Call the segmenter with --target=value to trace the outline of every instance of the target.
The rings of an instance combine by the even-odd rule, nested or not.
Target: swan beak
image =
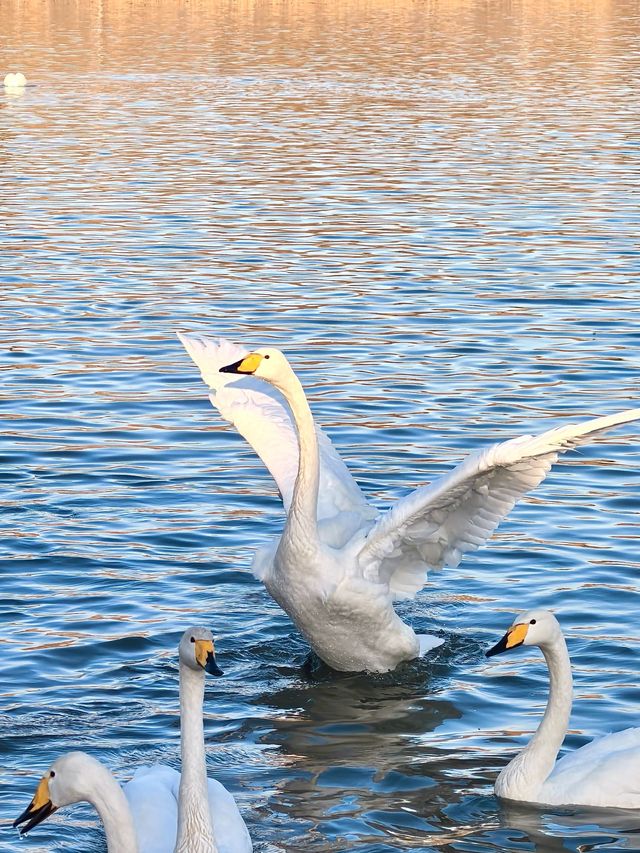
[[[22,823],[29,821],[20,831],[21,835],[25,834],[56,811],[56,808],[51,801],[48,788],[48,776],[44,776],[39,783],[32,801],[22,814],[13,822],[13,827],[16,828]]]
[[[490,657],[516,647],[523,644],[527,634],[528,624],[522,623],[513,626],[509,629],[499,642],[485,653],[485,657]]]
[[[254,374],[262,360],[262,356],[257,353],[253,353],[234,363],[220,368],[218,372],[238,374]]]
[[[223,671],[217,666],[213,642],[209,640],[195,640],[195,655],[198,663],[207,673],[219,676],[223,675]]]
[[[225,673],[217,665],[215,657],[213,653],[209,653],[205,666],[205,671],[210,674],[217,676],[221,676]]]

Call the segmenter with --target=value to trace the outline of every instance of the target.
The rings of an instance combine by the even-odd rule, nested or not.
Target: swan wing
[[[139,768],[123,789],[131,808],[140,848],[139,853],[173,853],[177,833],[180,772],[164,765],[156,765]],[[208,794],[215,839],[220,853],[252,853],[252,844],[248,830],[231,793],[217,780],[208,777]]]
[[[640,728],[635,727],[601,737],[566,755],[557,762],[554,769],[544,784],[540,796],[541,801],[563,804],[583,804],[606,807],[640,808]]]
[[[224,339],[215,339],[202,335],[178,333],[179,338],[188,353],[200,370],[202,378],[210,391],[209,399],[224,419],[230,422],[250,444],[268,469],[276,482],[286,510],[289,509],[298,468],[298,442],[290,411],[281,393],[274,387],[259,378],[219,372],[220,367],[234,362],[247,355],[249,351]],[[316,426],[320,455],[320,482],[318,512],[318,520],[328,519],[345,512],[371,513],[365,498],[327,436]]]
[[[162,765],[156,765],[149,767],[142,767],[137,770],[131,780],[122,787],[131,810],[139,844],[139,853],[173,853],[177,833],[178,811],[177,793],[179,786],[180,774],[172,768]]]
[[[394,597],[412,597],[425,582],[427,567],[457,566],[463,554],[476,549],[485,542],[522,496],[541,482],[560,453],[591,439],[607,429],[640,419],[640,408],[613,415],[552,429],[535,436],[523,436],[495,444],[471,454],[449,473],[429,485],[420,487],[398,502],[377,521],[368,534],[358,554],[358,562],[366,579],[387,583]]]
[[[253,848],[250,835],[233,796],[221,783],[214,779],[208,777],[208,794],[215,840],[219,853],[251,853]]]

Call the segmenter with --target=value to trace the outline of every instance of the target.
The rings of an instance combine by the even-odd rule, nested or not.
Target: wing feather
[[[214,827],[215,837],[218,853],[252,853],[252,842],[247,828],[232,794],[216,779],[208,778],[208,794],[210,810]]]
[[[386,582],[395,597],[411,597],[425,583],[427,567],[456,566],[464,554],[481,546],[510,511],[518,499],[541,482],[560,453],[591,439],[610,428],[640,419],[640,409],[632,409],[618,414],[549,430],[536,436],[521,436],[472,453],[449,473],[429,485],[418,488],[397,503],[379,519],[370,531],[358,555],[359,565],[365,577],[373,581]]]
[[[275,480],[287,512],[291,502],[298,466],[298,446],[296,434],[289,408],[280,392],[268,383],[258,378],[218,372],[220,368],[248,355],[248,350],[223,339],[216,340],[202,335],[178,333],[178,337],[201,372],[202,377],[210,390],[209,399],[224,419],[231,422],[257,453]],[[318,520],[330,519],[341,513],[355,513],[360,517],[371,517],[371,508],[327,436],[316,426],[320,455],[320,478]]]
[[[178,806],[177,800],[180,775],[177,771],[164,765],[156,765],[149,767],[142,767],[138,769],[131,780],[123,786],[131,811],[139,844],[139,853],[157,853],[173,848],[177,834]]]

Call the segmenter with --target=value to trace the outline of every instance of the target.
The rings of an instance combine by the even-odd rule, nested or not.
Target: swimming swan
[[[427,567],[457,566],[463,554],[482,545],[521,496],[540,483],[560,453],[618,424],[640,419],[640,409],[505,441],[474,452],[449,473],[429,485],[418,488],[382,514],[369,505],[325,434],[315,426],[302,386],[282,353],[269,347],[250,353],[224,340],[216,341],[205,336],[178,334],[211,390],[210,401],[252,445],[275,479],[288,514],[282,535],[254,556],[253,570],[325,662],[336,670],[385,672],[443,642],[437,637],[419,636],[394,613],[393,600],[413,597],[425,582]]]
[[[184,633],[179,646],[180,668],[181,739],[182,775],[168,766],[141,767],[123,789],[104,765],[86,753],[70,752],[58,758],[42,778],[28,807],[14,822],[14,827],[27,822],[21,830],[22,835],[44,820],[60,807],[83,801],[89,802],[96,808],[104,826],[108,853],[250,853],[252,846],[249,834],[232,795],[218,782],[206,776],[203,724],[204,675],[205,671],[218,675],[223,674],[216,664],[212,634],[204,628],[191,628]]]
[[[570,659],[560,625],[553,614],[544,610],[531,610],[518,616],[503,638],[486,653],[487,657],[524,645],[538,645],[546,660],[550,676],[549,698],[543,719],[530,742],[500,773],[495,784],[495,793],[500,798],[550,805],[580,805],[598,807],[640,808],[640,728],[631,728],[601,737],[566,755],[556,763],[555,759],[566,734],[572,705],[572,679]]]

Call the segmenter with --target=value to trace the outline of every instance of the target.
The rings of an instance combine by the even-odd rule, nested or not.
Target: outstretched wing
[[[298,446],[296,434],[289,408],[280,392],[265,381],[254,377],[219,372],[219,368],[247,356],[248,350],[223,339],[216,340],[202,335],[178,333],[178,337],[197,366],[210,391],[209,399],[224,419],[232,423],[258,454],[276,482],[287,511],[290,505],[298,467]],[[371,515],[371,510],[362,493],[326,435],[316,426],[320,455],[320,480],[318,510],[318,520],[330,519],[340,513],[355,513],[357,517]]]
[[[370,531],[358,556],[360,566],[366,578],[388,584],[392,594],[399,598],[413,596],[425,581],[427,567],[457,566],[463,554],[476,549],[487,540],[518,499],[541,482],[560,453],[593,438],[603,431],[615,426],[640,419],[640,409],[631,409],[618,414],[549,430],[537,436],[521,436],[473,453],[448,474],[429,485],[419,488],[401,500],[381,517]]]

